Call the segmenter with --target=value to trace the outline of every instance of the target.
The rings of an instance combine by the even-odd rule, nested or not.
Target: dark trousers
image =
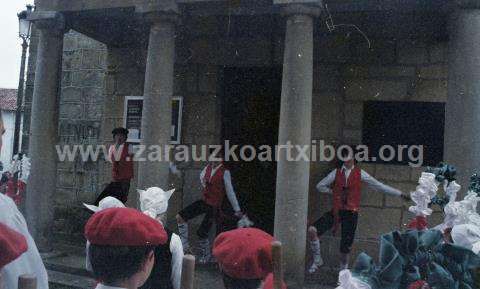
[[[357,226],[358,222],[358,212],[344,210],[340,210],[339,214],[341,229],[341,237],[340,252],[346,254],[350,253],[354,240]],[[314,226],[316,227],[319,237],[325,233],[333,228],[335,224],[335,219],[333,211],[329,211],[322,216],[319,220],[314,223]]]
[[[123,202],[126,203],[128,201],[128,197],[130,188],[130,180],[125,180],[127,181],[119,181],[122,193]]]
[[[106,186],[99,196],[97,198],[94,203],[97,206],[102,199],[108,196],[114,197],[121,201],[125,204],[127,202],[130,186],[130,180],[125,181],[117,182],[112,182]]]
[[[222,232],[230,230],[235,229],[237,224],[238,220],[233,214],[233,210],[229,204],[228,200],[224,201],[221,208],[216,208],[206,204],[203,200],[199,200],[186,207],[178,213],[186,223],[187,222],[192,219],[201,215],[204,215],[201,225],[197,231],[197,235],[200,239],[204,239],[208,238],[209,232],[215,221],[217,225],[216,227],[217,231],[216,233],[219,234]]]

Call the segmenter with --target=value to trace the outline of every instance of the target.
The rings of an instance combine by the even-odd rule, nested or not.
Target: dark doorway
[[[223,130],[223,139],[229,141],[231,146],[237,144],[239,148],[244,145],[250,145],[258,149],[263,145],[270,145],[274,154],[274,147],[278,140],[278,130],[280,107],[281,83],[281,69],[275,68],[225,68],[223,77],[224,91],[222,116]],[[274,221],[276,170],[276,161],[262,162],[257,159],[250,161],[227,162],[231,170],[235,189],[243,206],[251,219],[255,222],[255,226],[272,233]]]

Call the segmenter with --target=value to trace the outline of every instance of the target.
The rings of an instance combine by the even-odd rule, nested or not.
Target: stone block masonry
[[[101,123],[103,111],[104,87],[104,77],[106,66],[106,46],[83,35],[74,31],[65,34],[64,39],[62,66],[61,89],[59,101],[59,111],[58,144],[62,145],[85,144],[97,144],[100,140]],[[92,202],[95,196],[101,188],[98,181],[100,172],[98,163],[89,162],[85,163],[79,161],[72,163],[58,163],[57,169],[58,174],[55,197],[55,231],[73,233],[81,233],[81,230],[74,232],[70,228],[78,228],[82,222],[79,216],[70,219],[66,217],[75,215],[72,210],[80,207],[82,202]],[[29,52],[28,67],[25,97],[25,120],[23,129],[24,141],[22,145],[22,151],[28,153],[31,101],[33,93],[33,81],[35,77],[36,52],[38,37],[37,32],[34,28]]]
[[[341,114],[341,120],[331,116],[332,107],[318,104],[317,113],[329,115],[329,117],[316,117],[323,122],[321,125],[313,123],[312,135],[316,137],[329,136],[329,129],[336,127],[340,123],[340,136],[336,141],[353,144],[362,144],[363,103],[368,100],[389,101],[414,101],[445,102],[447,93],[447,60],[446,56],[447,42],[434,42],[427,43],[413,39],[398,39],[393,43],[389,40],[373,39],[372,42],[376,49],[377,57],[358,57],[360,52],[349,54],[343,50],[331,51],[328,60],[317,56],[314,71],[330,71],[322,78],[317,72],[313,87],[340,85],[340,90],[335,93],[339,99],[337,113]],[[398,198],[385,195],[365,187],[362,192],[362,205],[353,255],[366,250],[374,256],[378,253],[378,237],[382,234],[397,229],[402,229],[412,216],[408,211],[409,204]],[[380,181],[399,189],[407,193],[414,190],[423,167],[415,168],[405,166],[365,163],[359,165]],[[310,206],[310,220],[316,219],[324,212],[331,208],[330,199],[326,194],[310,193]],[[338,261],[338,238],[327,237],[324,238],[323,255],[328,265],[336,265]],[[315,184],[328,173],[329,169],[319,165],[312,165],[311,177],[316,180],[311,180],[311,191],[315,192]],[[443,218],[441,212],[436,212],[429,220],[431,227],[439,224]],[[337,68],[332,73],[331,67]],[[382,45],[382,41],[389,42]],[[338,83],[331,81],[337,79]],[[314,119],[316,114],[314,109]]]

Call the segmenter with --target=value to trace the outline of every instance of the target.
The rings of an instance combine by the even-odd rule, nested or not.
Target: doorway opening
[[[229,67],[224,69],[223,77],[224,93],[222,109],[222,131],[223,141],[229,141],[230,147],[238,145],[236,152],[239,156],[240,147],[248,145],[253,146],[259,154],[262,150],[262,146],[267,145],[272,149],[272,161],[259,161],[258,157],[251,161],[231,161],[226,164],[232,172],[233,184],[242,206],[250,218],[255,222],[255,226],[273,234],[275,203],[276,163],[274,158],[275,146],[278,142],[278,132],[282,75],[282,68],[245,68]]]

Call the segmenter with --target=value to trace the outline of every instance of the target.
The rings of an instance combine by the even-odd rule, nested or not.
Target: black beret
[[[118,134],[122,134],[126,136],[128,136],[129,131],[128,130],[128,129],[122,127],[118,127],[112,130],[112,135],[114,136]]]

